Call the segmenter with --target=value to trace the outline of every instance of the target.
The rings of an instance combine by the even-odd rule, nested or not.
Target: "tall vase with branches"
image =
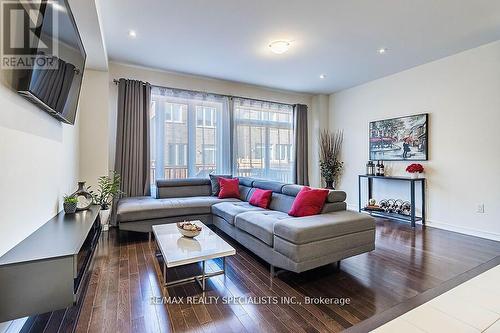
[[[343,163],[340,159],[340,157],[343,141],[343,130],[339,130],[333,133],[328,130],[323,130],[320,134],[319,142],[320,144],[320,163],[321,175],[325,182],[326,188],[333,189],[338,180],[343,168]]]

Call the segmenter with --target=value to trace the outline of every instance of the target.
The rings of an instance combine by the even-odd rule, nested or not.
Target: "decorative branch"
[[[343,163],[340,159],[343,141],[343,130],[339,130],[333,133],[328,130],[323,130],[320,134],[320,140],[319,138],[320,148],[320,162],[321,174],[323,178],[326,182],[337,182],[338,178],[340,175],[343,167]]]

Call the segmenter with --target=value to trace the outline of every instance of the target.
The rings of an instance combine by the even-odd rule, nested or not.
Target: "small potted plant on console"
[[[100,205],[101,209],[99,214],[101,222],[104,231],[108,230],[108,226],[111,210],[111,205],[114,198],[120,195],[124,194],[120,189],[121,176],[117,172],[113,171],[111,176],[102,176],[98,178],[98,186],[96,194],[92,190],[91,192],[94,199],[94,203]]]
[[[72,195],[65,195],[63,198],[63,204],[64,212],[67,214],[73,214],[75,213],[77,209],[77,205],[78,201],[77,197]]]

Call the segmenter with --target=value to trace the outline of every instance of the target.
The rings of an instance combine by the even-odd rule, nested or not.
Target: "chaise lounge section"
[[[134,197],[121,199],[118,204],[117,213],[117,221],[121,230],[151,232],[152,225],[197,219],[207,224],[212,224],[271,265],[272,272],[275,267],[299,273],[356,255],[374,250],[375,246],[375,224],[373,218],[365,214],[346,210],[346,194],[342,191],[330,191],[321,214],[304,217],[292,217],[287,214],[302,186],[271,181],[267,181],[244,177],[240,179],[240,198],[220,199],[212,195],[210,179],[190,179],[157,181],[157,197]],[[256,188],[273,191],[269,210],[250,205],[249,201]]]

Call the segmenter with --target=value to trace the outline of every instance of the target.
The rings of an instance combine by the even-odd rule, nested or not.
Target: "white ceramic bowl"
[[[180,222],[176,224],[179,231],[183,236],[191,238],[198,236],[201,232],[201,230],[186,230],[181,227],[181,225],[185,222]]]

